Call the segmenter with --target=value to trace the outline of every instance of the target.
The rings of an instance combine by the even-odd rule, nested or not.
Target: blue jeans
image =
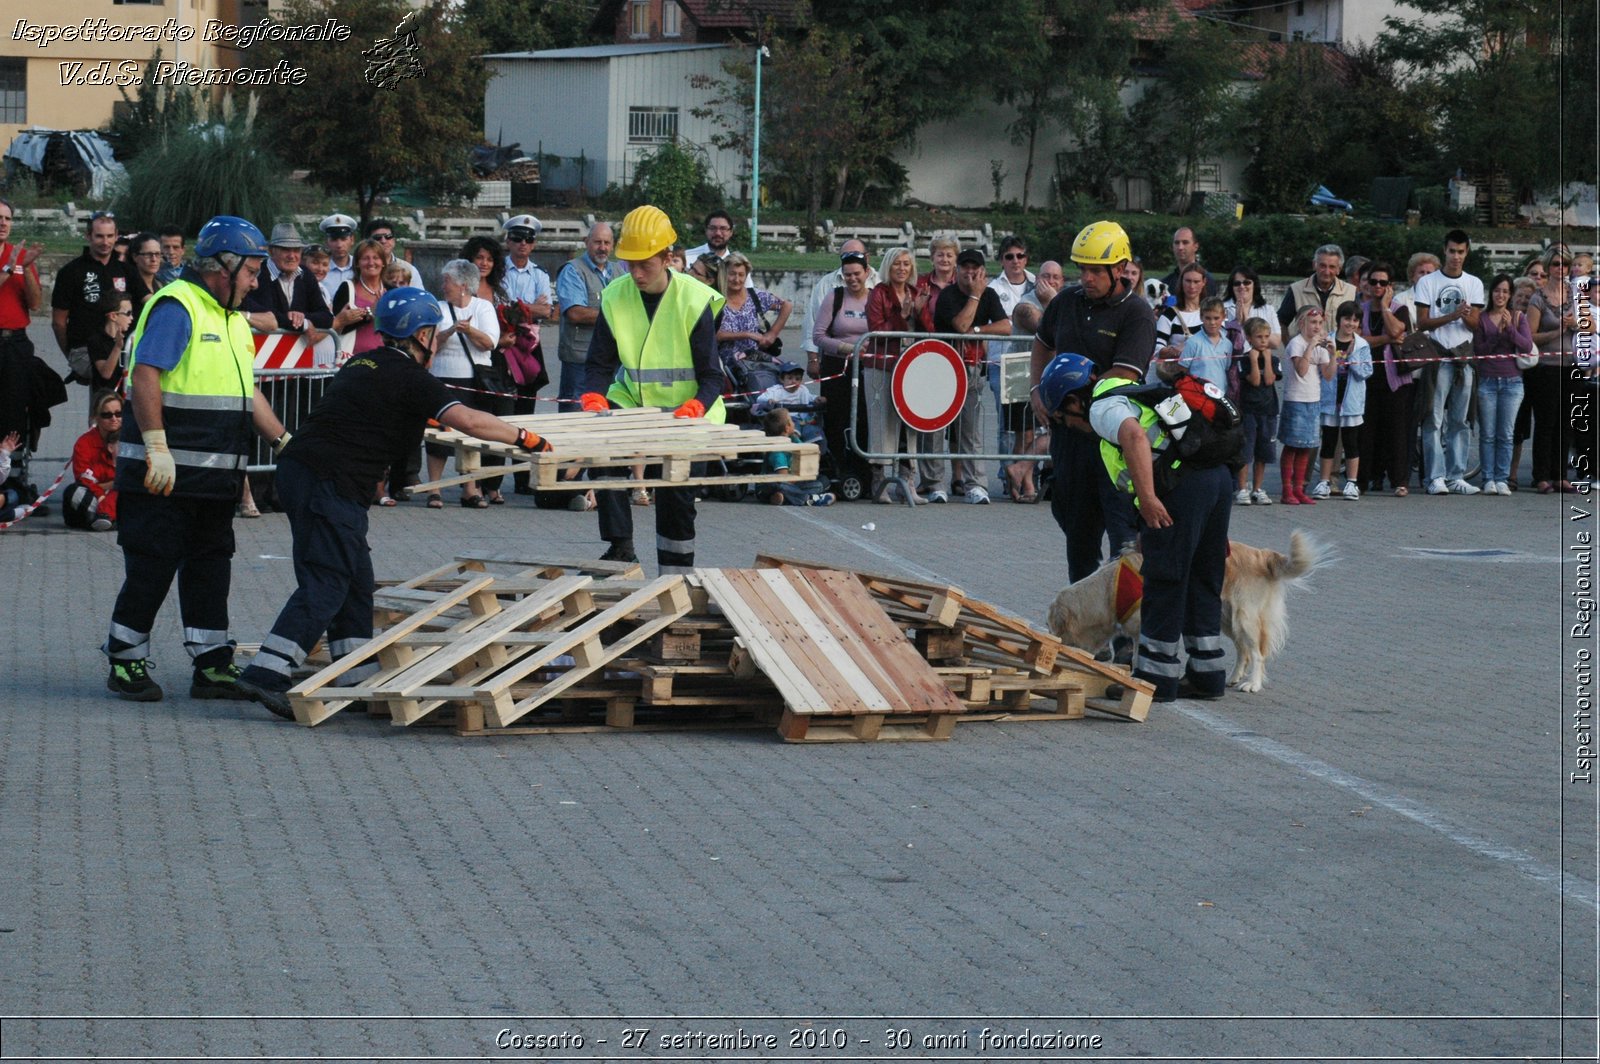
[[[558,412],[575,412],[581,409],[578,401],[583,391],[587,374],[586,365],[561,362],[558,384]]]
[[[1437,364],[1432,402],[1425,414],[1422,433],[1423,447],[1424,482],[1442,478],[1449,482],[1465,476],[1469,435],[1467,417],[1472,391],[1474,372],[1471,363],[1446,361]],[[1451,350],[1458,358],[1471,354],[1471,342]]]
[[[1524,394],[1524,385],[1521,377],[1480,377],[1478,384],[1480,457],[1483,478],[1485,482],[1506,482],[1511,474],[1510,466],[1513,443],[1513,429]]]

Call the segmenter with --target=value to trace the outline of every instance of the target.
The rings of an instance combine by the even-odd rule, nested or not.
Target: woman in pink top
[[[373,323],[373,313],[379,297],[384,291],[382,275],[390,257],[383,243],[369,238],[357,245],[354,252],[357,268],[357,277],[344,283],[335,293],[332,308],[334,312],[333,331],[340,335],[340,364],[353,354],[365,353],[383,346],[383,342],[376,332]],[[341,335],[355,329],[353,338]]]
[[[843,284],[821,303],[813,329],[813,339],[820,356],[820,389],[827,408],[824,418],[825,441],[835,461],[841,468],[847,463],[850,453],[847,443],[852,387],[850,364],[856,343],[868,330],[866,310],[869,293],[867,286],[869,264],[865,254],[849,252],[841,255],[840,271]],[[864,431],[869,419],[863,390],[857,396],[856,423],[861,442],[865,443]]]

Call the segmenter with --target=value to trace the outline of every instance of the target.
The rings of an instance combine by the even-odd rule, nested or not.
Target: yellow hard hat
[[[1080,231],[1074,241],[1070,253],[1071,260],[1077,264],[1110,266],[1132,258],[1130,241],[1124,229],[1117,222],[1102,220],[1091,224]]]
[[[613,252],[616,258],[629,261],[637,261],[651,258],[676,242],[677,235],[667,215],[657,207],[650,205],[642,205],[629,212],[621,222],[622,232]]]

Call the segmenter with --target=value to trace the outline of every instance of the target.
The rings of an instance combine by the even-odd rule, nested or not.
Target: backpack
[[[1132,398],[1155,411],[1169,437],[1169,445],[1153,460],[1158,494],[1164,494],[1189,470],[1227,466],[1233,473],[1243,466],[1243,438],[1242,420],[1237,406],[1216,386],[1184,372],[1170,384],[1137,384],[1104,393],[1095,399],[1113,395]]]

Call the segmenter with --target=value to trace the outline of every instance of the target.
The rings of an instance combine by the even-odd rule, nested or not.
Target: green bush
[[[691,153],[675,142],[669,142],[661,145],[653,155],[637,164],[632,187],[636,194],[635,204],[648,203],[658,207],[669,216],[682,237],[700,230],[700,215],[722,205],[722,192],[710,181],[708,168],[701,154]]]
[[[287,167],[275,157],[253,124],[253,112],[236,118],[225,104],[223,122],[170,131],[149,144],[127,166],[127,181],[115,204],[118,214],[148,228],[172,223],[193,234],[211,217],[227,213],[249,219],[264,230],[288,214]]]

